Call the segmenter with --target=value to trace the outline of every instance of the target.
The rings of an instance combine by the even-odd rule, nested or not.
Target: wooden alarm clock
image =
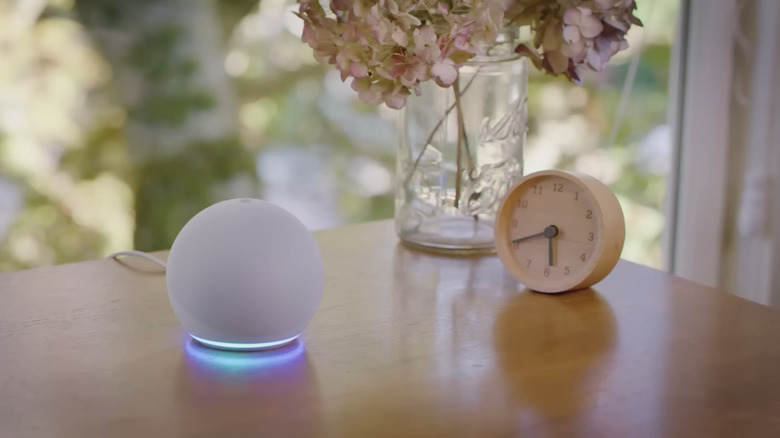
[[[511,188],[500,206],[495,225],[495,245],[499,258],[512,276],[527,287],[538,292],[559,293],[588,287],[602,280],[615,266],[619,259],[625,239],[625,222],[620,204],[614,193],[604,184],[592,176],[575,172],[555,170],[546,170],[527,175]]]

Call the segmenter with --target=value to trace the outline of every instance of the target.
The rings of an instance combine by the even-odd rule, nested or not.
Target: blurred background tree
[[[220,199],[258,195],[286,207],[312,229],[393,216],[395,112],[361,103],[335,73],[314,62],[310,49],[299,41],[301,23],[292,13],[294,2],[281,0],[0,0],[0,271],[103,257],[111,251],[132,248],[150,250],[167,248],[183,224],[197,211]],[[666,118],[671,48],[678,0],[639,0],[639,15],[646,25],[629,33],[631,49],[619,56],[605,72],[588,77],[584,88],[539,74],[531,76],[526,172],[551,167],[578,169],[600,177],[617,191],[626,212],[629,234],[623,256],[649,265],[660,265],[663,210],[671,144]],[[628,102],[621,101],[624,79],[637,74]]]
[[[225,40],[241,17],[235,10],[247,12],[247,2],[235,1],[217,3],[207,0],[79,0],[75,2],[79,19],[113,72],[111,87],[125,113],[124,144],[130,171],[124,174],[135,195],[135,247],[144,250],[167,248],[186,221],[206,205],[225,198],[255,195],[256,179],[252,153],[240,142],[237,98],[224,68]],[[82,149],[79,157],[70,157],[76,161],[100,159],[101,147],[97,144],[93,150]],[[219,4],[224,4],[229,12],[220,14]],[[84,168],[83,163],[72,168]]]

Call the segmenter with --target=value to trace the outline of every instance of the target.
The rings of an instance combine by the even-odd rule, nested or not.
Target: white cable
[[[109,258],[117,260],[122,256],[134,256],[142,258],[147,260],[159,266],[164,270],[168,269],[166,263],[162,261],[147,253],[139,251],[133,250],[127,250],[123,251],[120,251],[110,254],[105,258]]]

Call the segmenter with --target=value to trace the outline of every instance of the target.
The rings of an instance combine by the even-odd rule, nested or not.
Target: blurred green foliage
[[[310,49],[298,40],[299,26],[288,1],[209,0],[48,0],[38,10],[0,3],[0,173],[21,195],[22,205],[1,204],[14,218],[0,248],[0,271],[101,257],[109,252],[132,247],[144,250],[166,249],[189,217],[216,200],[242,195],[297,200],[303,207],[295,213],[314,227],[392,217],[394,201],[391,186],[377,183],[394,174],[395,139],[394,112],[358,102],[350,89],[329,69],[313,61]],[[615,60],[607,71],[589,76],[583,88],[538,73],[531,75],[529,94],[529,138],[525,164],[528,171],[546,167],[573,168],[590,172],[610,183],[624,203],[629,233],[624,257],[648,264],[660,266],[666,180],[664,172],[647,165],[647,134],[666,123],[671,46],[678,0],[639,0],[639,15],[647,27],[630,32],[631,50]],[[613,144],[608,144],[632,55],[642,52],[631,97]],[[271,166],[258,176],[258,157],[289,154],[283,169]],[[311,158],[305,166],[291,150]],[[16,195],[0,192],[0,202]],[[325,211],[322,203],[333,203],[333,212]]]

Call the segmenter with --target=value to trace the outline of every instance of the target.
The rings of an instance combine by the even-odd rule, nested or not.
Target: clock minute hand
[[[548,244],[549,252],[548,250],[549,262],[549,266],[553,266],[554,264],[554,255],[553,242],[553,238],[549,236],[548,240]]]
[[[554,257],[553,240],[558,234],[559,231],[556,225],[551,225],[546,227],[543,234],[548,240],[548,244],[549,252],[548,250],[549,262],[549,266],[554,266]]]

